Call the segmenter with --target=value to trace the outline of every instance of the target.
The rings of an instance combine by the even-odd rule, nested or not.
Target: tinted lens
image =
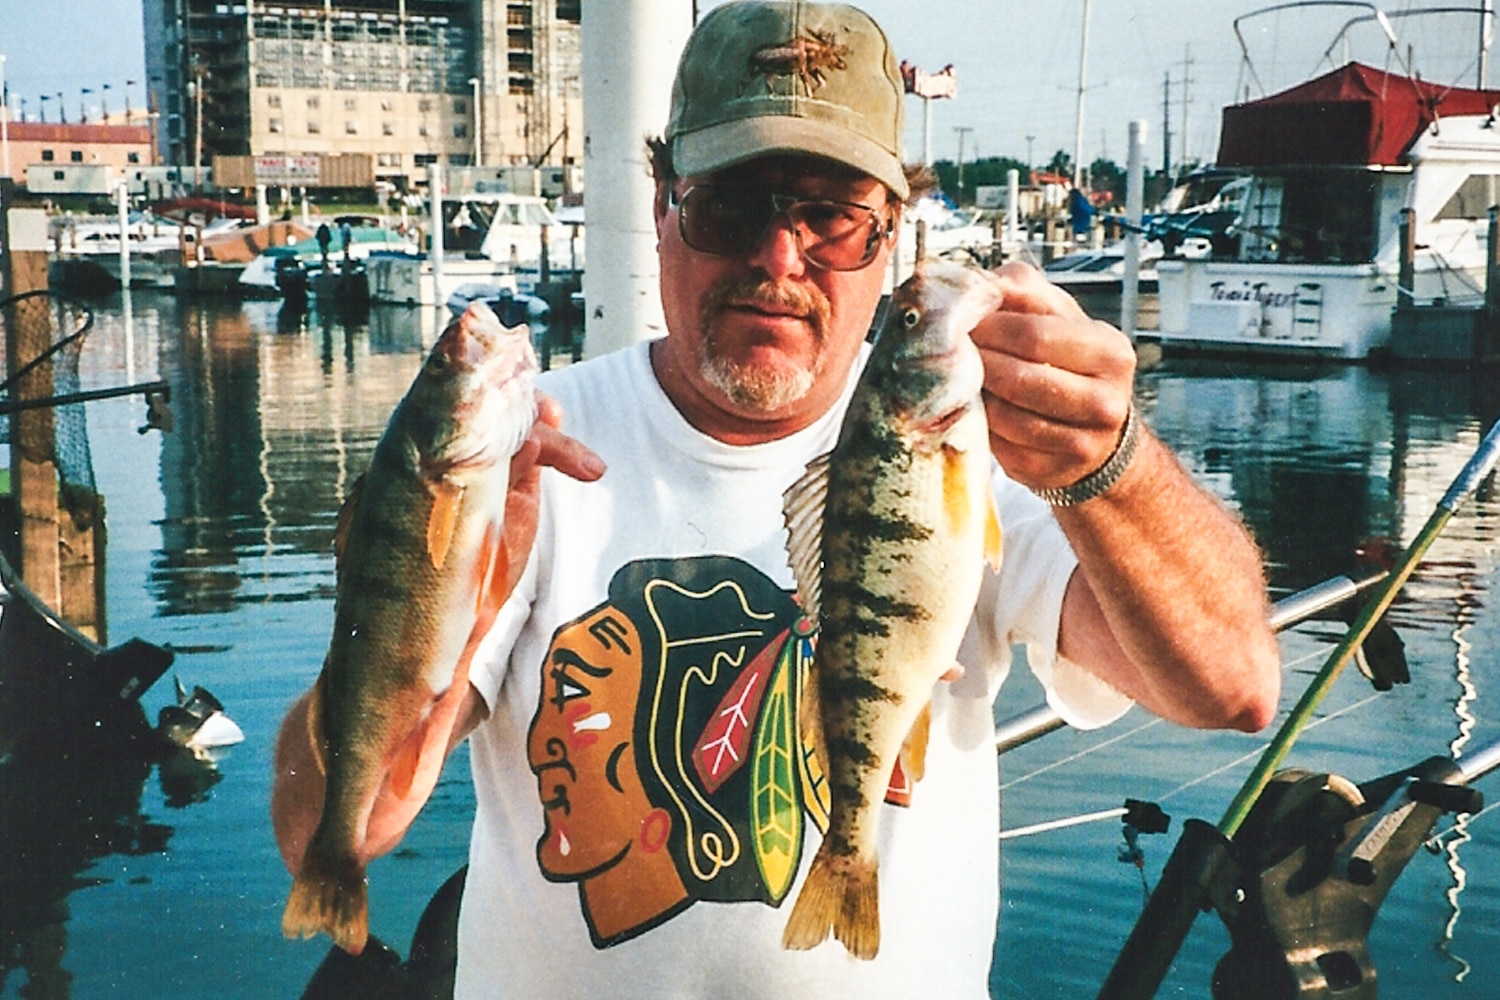
[[[717,256],[731,256],[749,252],[757,246],[774,217],[784,211],[790,218],[802,258],[817,267],[835,270],[855,270],[868,264],[878,251],[883,224],[878,212],[864,205],[827,200],[798,200],[791,196],[760,189],[697,184],[682,195],[679,202],[679,229],[684,242],[694,250]]]

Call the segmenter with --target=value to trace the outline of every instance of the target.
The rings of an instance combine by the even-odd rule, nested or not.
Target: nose
[[[802,274],[806,269],[794,223],[789,214],[783,210],[773,215],[748,259],[749,263],[765,271],[772,278]]]

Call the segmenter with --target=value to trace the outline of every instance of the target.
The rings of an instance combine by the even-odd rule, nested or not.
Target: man
[[[466,720],[449,745],[469,734],[478,806],[459,928],[458,997],[985,997],[998,905],[996,773],[992,705],[1017,643],[1069,722],[1100,726],[1135,702],[1183,725],[1259,729],[1274,714],[1280,681],[1256,547],[1133,415],[1133,346],[1026,267],[1001,268],[1006,304],[972,331],[986,364],[985,401],[1006,550],[1002,571],[987,576],[956,679],[935,686],[925,775],[914,786],[894,781],[881,816],[881,949],[874,961],[853,961],[836,942],[800,953],[781,948],[785,919],[826,817],[816,764],[799,743],[794,692],[816,641],[791,604],[780,497],[810,461],[831,448],[861,364],[909,186],[900,158],[902,84],[881,29],[850,6],[754,1],[717,6],[697,26],[680,61],[666,135],[653,146],[665,338],[548,375],[542,419],[517,462],[506,531],[533,554],[473,664]],[[321,804],[321,782],[310,762],[303,700],[282,726],[273,812],[287,867],[295,871]],[[368,834],[371,855],[391,849],[421,804],[381,802]]]

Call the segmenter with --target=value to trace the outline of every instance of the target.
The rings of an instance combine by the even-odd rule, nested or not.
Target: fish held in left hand
[[[335,622],[328,652],[309,701],[309,735],[326,782],[322,816],[298,868],[281,923],[287,938],[327,933],[345,952],[360,954],[369,936],[364,847],[371,811],[382,789],[401,798],[430,794],[466,688],[470,659],[507,595],[510,564],[528,554],[506,552],[503,527],[510,462],[536,421],[535,358],[527,327],[505,328],[486,306],[476,303],[444,331],[388,423],[365,475],[357,482],[341,513],[335,540],[337,571]]]
[[[990,486],[992,463],[981,397],[982,360],[968,333],[982,317],[1000,307],[1003,291],[994,276],[972,269],[927,260],[893,295],[888,321],[877,335],[832,452],[815,462],[785,496],[789,557],[805,613],[819,623],[819,641],[800,713],[830,786],[830,822],[783,931],[785,948],[812,949],[832,934],[858,959],[872,959],[880,945],[876,836],[881,805],[899,755],[908,780],[922,776],[932,687],[951,667],[975,607],[986,562],[998,570],[1002,538]]]

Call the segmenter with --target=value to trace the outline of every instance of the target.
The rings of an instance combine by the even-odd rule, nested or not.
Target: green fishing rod
[[[1343,668],[1367,638],[1438,535],[1500,460],[1500,421],[1496,421],[1388,575],[1375,586],[1351,626],[1297,702],[1215,828],[1201,821],[1189,819],[1158,883],[1098,993],[1099,1000],[1148,1000],[1155,995],[1199,911],[1208,907],[1212,887],[1222,882],[1225,871],[1233,866],[1231,841]]]
[[[1233,837],[1336,679],[1391,604],[1435,539],[1500,460],[1500,421],[1496,422],[1429,516],[1423,526],[1401,554],[1388,576],[1376,586],[1339,644],[1330,653],[1322,668],[1304,691],[1218,824],[1218,830],[1226,837]]]

